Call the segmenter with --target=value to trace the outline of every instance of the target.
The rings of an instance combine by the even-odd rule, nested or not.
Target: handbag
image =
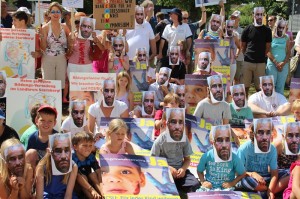
[[[296,71],[298,65],[299,59],[299,55],[297,54],[291,58],[290,63],[290,72],[293,73]]]

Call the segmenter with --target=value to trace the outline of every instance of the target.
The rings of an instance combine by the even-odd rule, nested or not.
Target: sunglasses
[[[59,10],[55,10],[57,11],[53,10],[49,13],[54,14],[61,14],[61,11]]]
[[[274,21],[274,19],[269,19],[268,22]]]
[[[183,17],[183,20],[188,20],[190,18],[187,17]]]

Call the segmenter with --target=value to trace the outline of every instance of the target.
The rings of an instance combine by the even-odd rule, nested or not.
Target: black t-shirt
[[[3,124],[4,126],[4,131],[2,135],[0,137],[0,147],[4,141],[8,139],[13,138],[19,139],[19,137],[17,133],[14,129],[10,127],[5,124]]]
[[[12,26],[12,21],[13,21],[11,16],[8,14],[6,14],[8,15],[4,18],[1,17],[1,21],[2,25],[6,28],[11,28]]]
[[[169,56],[162,58],[162,66],[160,67],[167,67],[171,69],[172,69],[172,71],[170,77],[172,78],[176,78],[180,80],[183,79],[185,79],[186,69],[185,65],[184,63],[180,61],[179,64],[180,65],[174,65],[174,67],[171,67],[173,66],[169,64]]]
[[[246,51],[244,55],[244,61],[246,61],[252,63],[264,63],[266,55],[265,54],[266,47],[266,43],[271,43],[272,41],[272,36],[271,29],[265,26],[265,25],[258,27],[256,27],[252,24],[248,26],[243,30],[241,38],[242,42],[246,42],[247,44]]]
[[[163,21],[162,21],[156,25],[155,28],[155,36],[158,32],[161,38],[163,33],[163,32],[167,24]],[[168,47],[168,43],[166,40],[165,43],[163,47],[162,54],[164,58],[167,54]],[[157,41],[156,44],[157,50],[157,54],[159,54],[159,47],[161,39]]]

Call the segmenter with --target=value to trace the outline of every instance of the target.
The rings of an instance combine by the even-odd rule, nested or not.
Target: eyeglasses
[[[70,147],[65,147],[67,148],[56,148],[51,152],[56,156],[61,156],[64,151],[65,154],[69,154],[71,150],[70,151]]]
[[[61,14],[61,11],[59,10],[55,10],[57,11],[53,10],[49,13],[54,14]]]
[[[188,20],[190,18],[187,17],[183,17],[183,20]]]
[[[80,22],[80,20],[76,20],[74,21],[77,26]]]
[[[274,19],[268,19],[268,22],[274,21]]]

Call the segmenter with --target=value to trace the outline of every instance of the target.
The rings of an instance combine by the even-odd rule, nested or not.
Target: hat
[[[0,108],[0,119],[5,119],[5,114]]]
[[[172,10],[167,13],[169,14],[173,13],[178,15],[182,15],[181,10],[177,8],[173,8]]]
[[[232,16],[239,17],[241,13],[241,12],[237,10],[235,11],[230,15]]]
[[[47,110],[45,109],[52,111],[55,115],[56,118],[57,116],[57,112],[56,108],[51,106],[47,104],[43,105],[36,111],[39,112],[43,110]]]
[[[22,11],[26,13],[27,15],[31,15],[31,14],[27,7],[21,7],[16,11]]]

